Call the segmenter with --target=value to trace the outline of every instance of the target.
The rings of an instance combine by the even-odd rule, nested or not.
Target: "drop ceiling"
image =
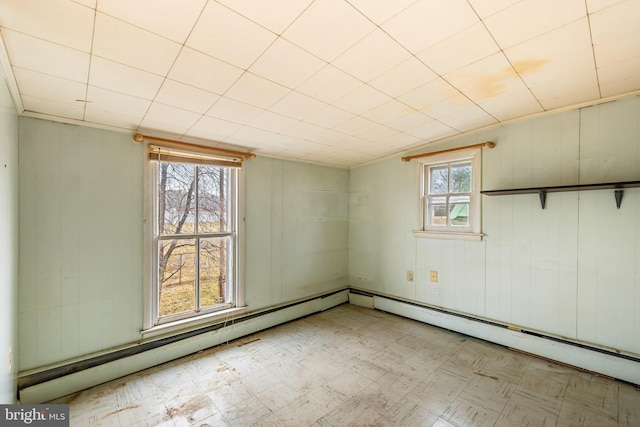
[[[0,56],[21,115],[190,141],[213,146],[253,151],[257,154],[344,167],[355,166],[460,134],[525,117],[632,94],[640,90],[640,0],[268,0],[0,0],[0,28],[4,50]]]

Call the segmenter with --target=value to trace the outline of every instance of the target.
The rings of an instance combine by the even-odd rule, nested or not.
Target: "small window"
[[[480,148],[422,158],[421,163],[422,171],[420,214],[420,229],[416,231],[416,235],[426,237],[479,240],[481,236],[480,231]]]

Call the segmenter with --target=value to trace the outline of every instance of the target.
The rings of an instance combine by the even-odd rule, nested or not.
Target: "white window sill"
[[[478,241],[481,241],[484,235],[482,233],[462,232],[437,231],[413,230],[414,237],[421,238],[439,239],[448,240]]]
[[[159,325],[140,331],[144,340],[161,336],[170,335],[189,331],[210,324],[225,320],[231,320],[236,316],[245,312],[247,307],[237,307],[211,313],[196,317]]]

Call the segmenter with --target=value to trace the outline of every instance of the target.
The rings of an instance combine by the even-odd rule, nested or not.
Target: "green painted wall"
[[[415,238],[411,232],[418,225],[419,162],[403,163],[397,157],[350,170],[350,282],[353,286],[425,303],[636,355],[640,354],[640,235],[640,189],[626,189],[621,209],[617,210],[612,190],[548,194],[546,210],[542,210],[537,195],[482,197],[482,230],[486,235],[481,243]],[[517,122],[448,141],[431,150],[491,141],[497,144],[493,150],[483,149],[483,189],[488,190],[536,186],[640,180],[640,98],[632,97],[617,101]],[[415,282],[406,281],[406,270],[415,270]],[[428,279],[431,270],[437,271],[439,280],[435,284]]]
[[[18,298],[18,147],[18,117],[9,92],[2,69],[0,67],[0,234],[2,238],[0,242],[0,403],[14,403],[16,399],[16,383],[18,346],[17,348],[18,326],[17,308]]]
[[[20,118],[20,207],[21,211],[20,286],[20,370],[25,371],[139,341],[143,323],[143,173],[145,161],[142,145],[132,142],[131,135],[28,118]],[[245,229],[245,294],[249,311],[298,300],[330,290],[342,288],[348,284],[348,170],[331,168],[259,157],[245,164]]]

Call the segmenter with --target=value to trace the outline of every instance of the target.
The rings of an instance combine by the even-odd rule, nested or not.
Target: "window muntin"
[[[154,259],[154,324],[161,324],[204,314],[235,306],[236,279],[235,275],[236,253],[237,169],[227,167],[157,161],[155,169],[155,221],[154,244],[156,248]]]

